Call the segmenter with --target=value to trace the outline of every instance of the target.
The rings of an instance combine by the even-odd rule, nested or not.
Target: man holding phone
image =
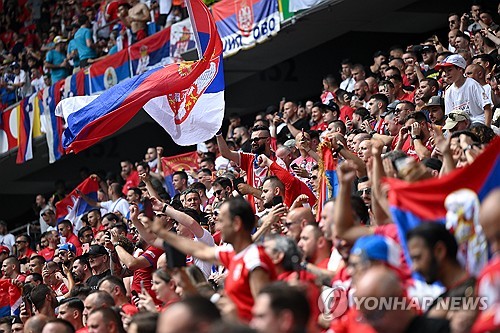
[[[179,236],[169,231],[160,221],[155,220],[151,230],[166,242],[180,251],[206,261],[225,266],[229,272],[225,282],[225,293],[236,306],[239,318],[248,323],[252,317],[251,310],[254,304],[254,299],[263,287],[271,281],[276,279],[274,265],[262,246],[257,245],[253,243],[251,234],[255,225],[255,216],[252,208],[247,201],[241,198],[230,198],[222,204],[218,220],[218,228],[221,232],[221,236],[224,241],[232,245],[234,250],[220,247],[214,247]],[[153,206],[154,211],[162,211],[172,209],[168,204],[155,200]]]

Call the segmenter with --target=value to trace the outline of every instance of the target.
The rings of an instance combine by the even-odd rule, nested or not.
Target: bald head
[[[286,222],[287,226],[284,232],[285,236],[295,240],[298,244],[300,237],[301,232],[303,226],[309,223],[314,223],[315,219],[310,209],[305,207],[300,207],[292,210],[287,214],[287,220]]]
[[[290,211],[287,216],[290,221],[294,222],[298,222],[306,224],[315,222],[315,219],[312,213],[310,208],[304,207],[299,207]]]
[[[376,266],[367,270],[367,271],[359,281],[356,287],[356,297],[399,297],[403,296],[403,289],[400,280],[392,270],[384,266]]]
[[[471,64],[466,67],[466,68],[465,72],[466,76],[473,79],[477,81],[482,85],[486,83],[485,80],[485,69],[481,66],[477,64]]]
[[[492,253],[496,253],[500,251],[500,225],[498,222],[500,219],[500,205],[498,204],[500,201],[500,189],[496,189],[489,194],[483,201],[481,205],[479,220],[486,238],[491,248]]]
[[[46,316],[42,314],[38,314],[29,318],[24,325],[24,333],[41,333],[43,330],[43,328],[49,320],[50,319]]]

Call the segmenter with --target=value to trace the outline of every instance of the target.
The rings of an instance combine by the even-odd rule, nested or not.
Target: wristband
[[[165,213],[167,208],[169,205],[165,203],[162,209],[162,213]]]
[[[222,129],[219,129],[216,134],[216,136],[218,136],[222,135]]]
[[[413,135],[411,136],[412,140],[421,140],[421,136],[419,135]]]
[[[338,146],[334,151],[337,155],[341,150],[345,148],[343,145],[339,144],[338,145]]]
[[[119,243],[121,242],[117,242],[113,243],[113,245],[114,247],[122,245]]]

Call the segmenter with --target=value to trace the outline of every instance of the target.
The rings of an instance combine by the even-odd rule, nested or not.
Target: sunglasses
[[[315,180],[319,179],[318,178],[318,176],[311,176],[310,179]]]
[[[357,191],[358,196],[362,196],[364,194],[370,195],[372,191],[371,188],[364,188],[364,189]]]
[[[219,189],[219,190],[214,191],[214,193],[217,197],[218,196],[222,193],[223,189]]]
[[[15,242],[16,244],[25,243],[28,241],[19,240]]]
[[[260,140],[270,138],[268,137],[256,137],[249,140],[252,142],[258,142]]]

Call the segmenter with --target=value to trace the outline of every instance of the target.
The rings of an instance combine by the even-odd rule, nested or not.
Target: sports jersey
[[[151,246],[150,246],[139,256],[145,258],[150,264],[150,266],[144,268],[136,269],[134,272],[131,286],[131,290],[136,292],[141,293],[141,280],[145,288],[154,298],[154,293],[151,292],[152,282],[152,274],[156,269],[156,265],[159,257],[164,251],[161,249]]]
[[[283,184],[284,184],[285,188],[284,204],[289,207],[293,204],[294,201],[299,195],[304,194],[310,197],[308,201],[311,207],[315,204],[316,198],[308,186],[297,178],[293,176],[286,170],[281,167],[274,161],[271,165],[270,169]]]
[[[254,299],[250,287],[250,273],[255,269],[260,268],[267,272],[271,281],[276,279],[276,275],[274,265],[265,252],[264,248],[255,244],[251,244],[240,252],[236,253],[232,250],[220,247],[216,251],[216,256],[221,263],[227,268],[228,272],[225,282],[225,291],[228,296],[235,305],[237,309],[239,318],[248,323],[252,318],[251,310],[254,304]]]
[[[265,178],[271,174],[267,167],[263,168],[257,165],[254,161],[256,157],[254,154],[239,152],[240,160],[239,166],[246,172],[247,178],[247,184],[255,188],[260,188],[262,185]],[[247,199],[253,208],[255,208],[255,201],[253,195],[248,195]],[[277,158],[273,155],[270,156],[273,161]]]
[[[38,252],[39,255],[45,258],[46,261],[52,261],[53,258],[55,253],[55,249],[52,249],[48,247],[46,247]]]
[[[139,180],[139,176],[137,171],[135,170],[133,170],[127,178],[125,183],[122,189],[122,193],[125,195],[127,195],[128,190],[131,188],[137,187],[140,181]]]

